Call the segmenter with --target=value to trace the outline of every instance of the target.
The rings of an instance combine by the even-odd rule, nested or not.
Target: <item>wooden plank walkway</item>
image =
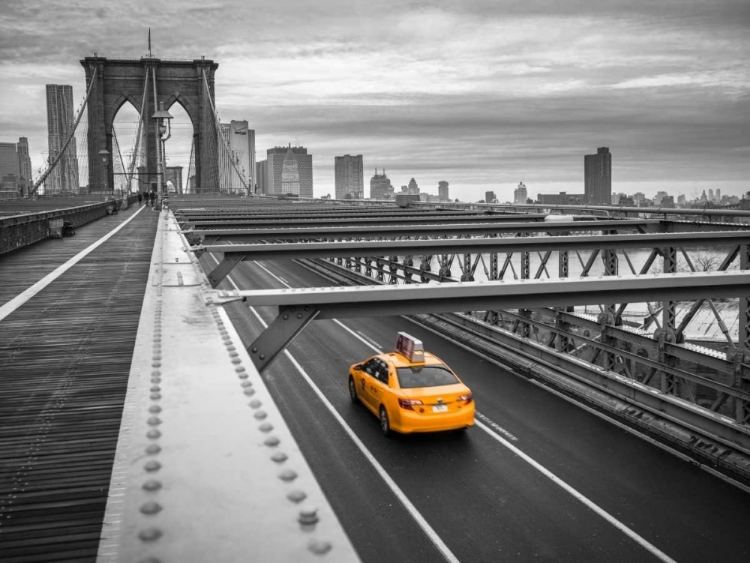
[[[159,214],[149,208],[143,210],[121,230],[10,315],[0,322],[0,558],[3,562],[50,561],[95,561],[134,345],[149,270]],[[74,237],[45,241],[0,258],[0,306],[137,213],[138,205],[80,228]]]

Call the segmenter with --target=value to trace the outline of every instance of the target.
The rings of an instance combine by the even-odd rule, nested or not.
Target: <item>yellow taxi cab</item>
[[[387,436],[393,431],[401,433],[432,432],[464,429],[474,425],[475,406],[471,391],[442,360],[430,353],[424,351],[422,342],[401,331],[398,335],[395,352],[375,355],[350,367],[348,384],[352,404],[361,403],[379,418],[382,432]]]

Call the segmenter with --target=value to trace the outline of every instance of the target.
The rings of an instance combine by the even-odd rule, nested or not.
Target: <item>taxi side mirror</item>
[[[357,364],[353,366],[353,369],[360,371],[362,370],[362,364]]]

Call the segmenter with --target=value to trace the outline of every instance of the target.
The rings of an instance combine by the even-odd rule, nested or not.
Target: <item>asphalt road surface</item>
[[[313,321],[262,375],[328,498],[363,561],[437,561],[488,562],[505,561],[646,562],[650,561],[717,562],[750,562],[750,495],[630,432],[400,317]],[[392,350],[399,330],[421,339],[425,348],[445,360],[474,392],[478,424],[465,432],[383,437],[376,417],[360,405],[351,405],[347,387],[348,366],[378,352]],[[294,262],[241,263],[220,287],[263,288],[327,286],[331,283]],[[276,315],[270,308],[252,309],[238,301],[227,308],[247,346]],[[213,267],[215,260],[206,254],[203,267]]]

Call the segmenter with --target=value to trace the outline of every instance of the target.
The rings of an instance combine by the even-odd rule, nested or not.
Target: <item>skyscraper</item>
[[[249,189],[254,193],[255,175],[255,131],[248,128],[248,122],[244,120],[240,121],[232,120],[229,124],[221,123],[222,133],[229,147],[229,153],[224,148],[224,143],[220,139],[219,162],[219,169],[221,190],[231,193],[246,193]],[[244,186],[239,174],[241,174],[248,189]]]
[[[439,181],[438,186],[438,197],[440,201],[449,201],[449,183],[446,181]]]
[[[409,184],[408,183],[407,193],[411,195],[419,195],[420,191],[417,183],[414,178],[411,178]]]
[[[289,147],[277,147],[267,150],[267,194],[272,195],[277,195],[285,193],[298,195],[307,198],[313,198],[313,180],[312,155],[308,154],[305,147]]]
[[[73,95],[72,85],[56,85],[46,84],[48,132],[49,164],[55,161],[73,130],[74,120]],[[78,193],[80,185],[77,157],[76,140],[72,138],[59,161],[45,181],[45,193]]]
[[[607,147],[601,147],[597,149],[597,154],[585,155],[584,159],[585,185],[586,204],[592,204],[609,205],[611,202],[611,154]]]
[[[3,195],[14,196],[17,194],[17,187],[19,175],[19,162],[16,145],[15,143],[7,142],[0,142],[0,191]]]
[[[514,192],[514,203],[519,204],[524,204],[527,202],[528,196],[527,188],[523,182],[520,182],[517,189]]]
[[[19,166],[19,189],[24,195],[28,194],[28,191],[32,185],[32,166],[29,152],[28,139],[25,137],[20,137],[17,147]]]
[[[394,189],[391,183],[390,179],[388,179],[384,169],[382,174],[378,174],[376,168],[375,174],[370,181],[370,199],[394,199]]]
[[[347,155],[335,157],[335,199],[342,199],[351,198],[358,199],[364,199],[363,160],[361,155],[351,156]]]

